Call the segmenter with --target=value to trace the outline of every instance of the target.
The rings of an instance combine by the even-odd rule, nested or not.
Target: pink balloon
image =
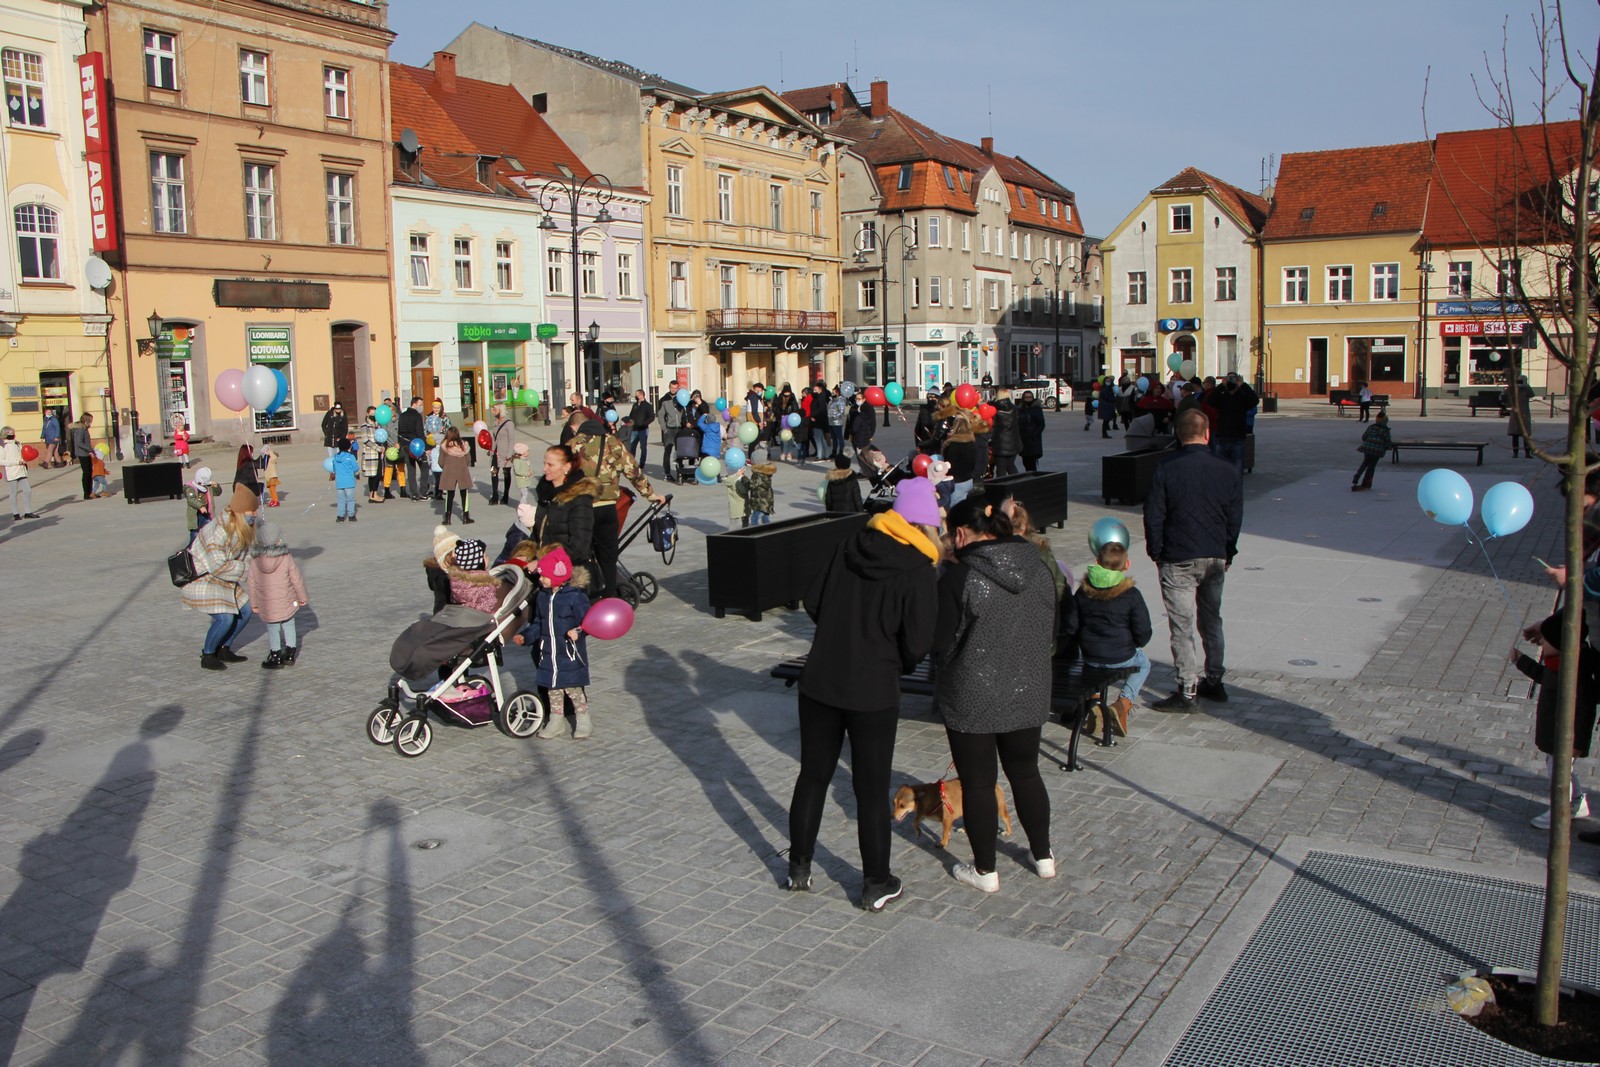
[[[603,640],[617,640],[630,630],[634,620],[634,610],[621,598],[606,598],[595,603],[584,618],[582,628],[586,633]]]
[[[220,403],[230,411],[242,411],[247,405],[243,391],[244,371],[235,368],[223,371],[218,375],[214,388],[215,395]]]

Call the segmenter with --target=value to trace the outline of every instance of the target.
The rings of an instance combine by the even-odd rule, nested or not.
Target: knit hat
[[[228,510],[241,517],[254,512],[259,509],[259,499],[256,494],[242,484],[236,486],[228,505]]]
[[[452,556],[455,566],[463,570],[483,570],[485,561],[487,544],[483,541],[474,539],[464,539],[458,541],[454,548]]]
[[[529,452],[528,446],[524,443],[519,442],[513,445],[513,454],[517,456],[526,456]]]
[[[892,509],[914,525],[939,526],[942,520],[933,483],[924,477],[903,480],[898,484]]]
[[[255,537],[251,552],[252,556],[257,556],[282,553],[284,542],[283,531],[279,525],[264,519],[259,519],[255,525]],[[272,553],[271,550],[275,547],[279,549],[280,553]]]
[[[516,523],[518,527],[527,532],[531,533],[534,529],[537,513],[536,507],[529,503],[520,503],[516,508]]]
[[[454,549],[460,538],[446,527],[441,525],[435,527],[433,538],[434,559],[442,565],[450,562]]]
[[[539,575],[549,579],[553,586],[559,587],[572,578],[573,567],[571,559],[562,546],[557,545],[538,560],[534,568]]]
[[[198,487],[204,487],[211,484],[212,472],[209,467],[202,466],[196,469],[191,483]]]

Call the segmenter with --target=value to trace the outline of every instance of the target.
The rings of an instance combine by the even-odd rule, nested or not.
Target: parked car
[[[1073,389],[1065,380],[1042,378],[1035,378],[1022,381],[1012,388],[1015,395],[1019,395],[1026,390],[1033,391],[1046,411],[1055,411],[1059,409],[1070,409],[1073,404]]]

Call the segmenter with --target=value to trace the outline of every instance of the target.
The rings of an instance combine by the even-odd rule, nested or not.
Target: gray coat
[[[962,733],[1003,733],[1040,726],[1049,718],[1052,683],[1051,658],[1057,607],[1055,586],[1036,546],[1020,538],[975,543],[964,549],[939,580],[939,612],[934,644],[937,669],[935,707],[949,728]]]

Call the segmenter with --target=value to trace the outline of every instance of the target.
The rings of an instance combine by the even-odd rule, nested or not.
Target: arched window
[[[57,212],[43,205],[27,204],[14,209],[14,222],[17,235],[21,273],[24,280],[57,280],[61,279],[59,255],[59,217]]]

